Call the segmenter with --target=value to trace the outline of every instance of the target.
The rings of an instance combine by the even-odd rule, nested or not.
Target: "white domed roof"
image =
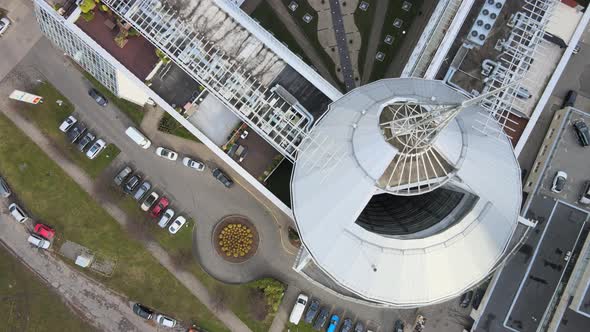
[[[316,264],[339,285],[368,300],[404,307],[418,306],[439,302],[457,296],[486,277],[503,255],[517,225],[521,199],[520,172],[510,142],[489,137],[473,129],[479,107],[472,107],[461,112],[436,138],[433,149],[452,167],[445,186],[468,192],[477,198],[471,209],[443,230],[417,237],[388,236],[369,231],[356,223],[358,217],[374,195],[385,192],[379,181],[398,153],[398,148],[387,142],[379,124],[379,118],[384,106],[399,98],[407,100],[430,100],[434,95],[438,103],[460,103],[464,97],[440,82],[417,79],[389,79],[379,81],[354,90],[332,104],[328,111],[312,131],[311,137],[327,137],[338,143],[338,149],[331,153],[319,153],[314,148],[303,149],[295,164],[292,181],[292,208],[302,241]]]

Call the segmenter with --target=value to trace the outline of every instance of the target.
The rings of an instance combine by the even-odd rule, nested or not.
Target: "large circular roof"
[[[443,105],[460,104],[465,97],[441,82],[418,79],[386,79],[355,89],[331,105],[328,111],[315,126],[308,141],[298,156],[292,176],[292,208],[302,241],[317,266],[342,287],[367,300],[403,307],[410,307],[436,303],[457,296],[486,277],[503,256],[517,224],[521,198],[520,171],[509,140],[489,137],[473,129],[481,109],[477,106],[469,107],[447,122],[429,145],[420,145],[420,151],[404,149],[404,144],[417,146],[406,137],[396,136],[397,142],[391,142],[391,138],[401,131],[400,127],[383,125],[385,112],[413,115],[416,110],[400,110],[400,104],[404,102],[414,105]],[[424,191],[412,189],[410,198],[401,188],[411,188],[418,172],[429,173],[428,163],[431,167],[431,186],[420,184]],[[400,201],[383,195],[406,195],[404,202],[407,208],[400,207]],[[429,129],[425,121],[418,121],[413,127],[425,131]],[[399,161],[402,154],[423,156]],[[407,162],[406,167],[394,169],[392,165]],[[392,184],[390,178],[401,179]],[[434,165],[435,157],[441,164]],[[424,138],[418,137],[419,146]]]

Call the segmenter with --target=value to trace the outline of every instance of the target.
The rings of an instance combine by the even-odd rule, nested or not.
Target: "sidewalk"
[[[226,309],[219,310],[205,286],[191,274],[174,266],[168,253],[157,244],[151,241],[144,241],[145,246],[152,255],[167,269],[195,296],[220,320],[232,331],[250,331],[248,327],[232,312]],[[92,180],[78,167],[62,155],[60,151],[47,140],[40,130],[19,115],[15,110],[3,105],[0,110],[24,133],[33,141],[76,182],[84,190],[93,197],[98,197],[102,194],[97,191]],[[125,228],[131,222],[125,213],[114,204],[101,199],[98,203],[116,220]]]
[[[156,331],[157,329],[147,324],[146,321],[133,314],[130,303],[118,294],[114,293],[103,285],[79,272],[48,251],[33,248],[26,240],[28,235],[26,226],[16,223],[12,218],[8,216],[6,206],[2,203],[0,217],[0,242],[27,267],[63,298],[63,299],[77,314],[100,330],[116,332],[125,331]]]

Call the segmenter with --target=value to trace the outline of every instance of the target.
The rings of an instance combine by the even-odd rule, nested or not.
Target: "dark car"
[[[461,297],[460,302],[460,306],[463,308],[467,308],[471,302],[471,301],[473,297],[473,291],[468,291],[468,292],[463,294]]]
[[[217,179],[228,188],[232,186],[233,185],[233,181],[222,172],[219,168],[215,168],[213,171],[213,176]]]
[[[97,137],[92,133],[88,131],[79,141],[77,146],[79,151],[83,152],[86,147],[89,144]]]
[[[151,184],[147,181],[144,181],[134,195],[134,199],[138,201],[140,201],[146,194],[151,188]]]
[[[104,107],[105,106],[108,104],[108,100],[99,92],[95,89],[90,89],[88,92],[88,93],[99,105]]]
[[[404,326],[405,328],[403,321],[402,321],[398,319],[394,324],[393,332],[404,332]]]
[[[141,177],[139,174],[135,174],[126,181],[124,187],[124,191],[129,194],[132,194],[137,187],[140,183],[141,181]]]
[[[354,332],[365,332],[365,328],[363,323],[359,321],[359,322],[356,323],[354,328]]]
[[[305,323],[311,324],[314,319],[318,313],[320,305],[319,301],[316,299],[312,299],[305,315],[304,320]]]
[[[329,309],[326,307],[322,307],[319,312],[317,316],[313,325],[313,328],[317,330],[324,330],[327,324],[329,315]]]
[[[343,323],[340,329],[340,332],[352,332],[353,328],[353,323],[351,319],[349,318],[345,318],[343,321]]]
[[[139,316],[143,318],[148,320],[152,318],[154,311],[147,307],[139,303],[135,303],[133,306],[133,312]]]
[[[115,176],[114,181],[117,186],[120,186],[123,182],[132,172],[132,171],[131,167],[127,166],[126,166]]]
[[[66,135],[67,135],[68,139],[71,143],[75,143],[86,131],[87,130],[87,126],[82,122],[78,122]]]
[[[570,90],[566,95],[562,108],[568,107],[573,107],[577,98],[577,92],[573,90]]]
[[[580,120],[575,121],[573,124],[575,130],[579,141],[582,146],[585,147],[589,145],[590,143],[590,133],[588,128],[584,121],[580,119]]]
[[[473,300],[472,301],[472,305],[473,309],[477,310],[478,309],[484,294],[484,290],[480,289],[477,289],[474,294]]]

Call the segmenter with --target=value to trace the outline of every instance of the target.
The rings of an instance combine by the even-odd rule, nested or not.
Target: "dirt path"
[[[25,119],[14,109],[8,105],[6,101],[0,99],[0,110],[24,133],[33,141],[77,183],[84,190],[92,197],[100,197],[101,194],[92,181],[83,170],[62,155],[61,151],[56,147],[43,135],[39,129]],[[156,243],[148,240],[143,240],[144,244],[148,251],[167,269],[220,320],[232,331],[250,331],[248,327],[232,312],[224,308],[219,309],[211,295],[203,284],[190,273],[180,269],[175,266],[167,252]],[[126,229],[129,224],[134,222],[128,218],[127,214],[112,202],[102,199],[97,202],[118,222]],[[7,83],[2,85],[0,89],[5,92],[11,90]]]
[[[68,265],[51,252],[33,249],[26,240],[28,233],[27,226],[16,223],[7,213],[6,201],[1,203],[0,226],[0,242],[24,264],[55,290],[74,310],[92,325],[103,331],[157,331],[156,327],[148,325],[146,321],[133,314],[131,307],[131,303],[121,296],[113,292],[98,282],[87,277]]]

